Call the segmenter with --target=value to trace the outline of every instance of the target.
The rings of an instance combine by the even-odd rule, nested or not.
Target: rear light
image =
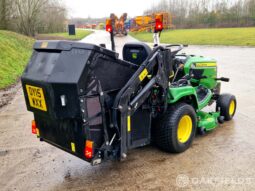
[[[163,14],[156,14],[155,19],[155,27],[156,31],[162,31],[163,29]]]
[[[110,25],[106,25],[106,31],[111,33],[112,31],[112,26]]]
[[[161,22],[156,22],[156,29],[157,31],[161,31],[163,28],[163,26]]]
[[[35,120],[32,120],[32,132],[33,134],[37,134],[37,129]]]
[[[87,159],[91,159],[93,156],[93,141],[91,141],[87,140],[86,143],[85,147],[84,154]]]
[[[39,129],[37,128],[35,120],[32,120],[32,134],[36,134],[39,139],[40,136]]]
[[[111,19],[107,19],[106,22],[106,31],[108,32],[112,32],[112,23]]]

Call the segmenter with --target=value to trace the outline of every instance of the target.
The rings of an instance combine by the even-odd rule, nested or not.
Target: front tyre
[[[217,101],[216,106],[216,110],[219,111],[220,111],[220,115],[223,116],[225,121],[229,121],[234,117],[236,110],[237,102],[235,96],[230,94],[224,94],[220,95]]]
[[[192,106],[189,105],[184,103],[180,103],[169,107],[167,111],[159,122],[158,121],[157,127],[155,132],[156,134],[156,140],[155,140],[158,147],[165,151],[175,153],[179,153],[183,152],[189,148],[194,138],[196,130],[196,114]]]

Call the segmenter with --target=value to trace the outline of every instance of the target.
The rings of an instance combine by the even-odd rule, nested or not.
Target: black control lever
[[[219,78],[215,78],[215,80],[224,81],[225,82],[229,82],[231,80],[228,78],[223,77]]]

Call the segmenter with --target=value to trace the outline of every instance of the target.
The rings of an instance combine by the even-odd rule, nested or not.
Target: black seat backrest
[[[134,42],[136,43],[126,43],[123,48],[123,58],[124,60],[135,64],[140,65],[144,62],[152,51],[151,49],[147,44],[139,42]]]

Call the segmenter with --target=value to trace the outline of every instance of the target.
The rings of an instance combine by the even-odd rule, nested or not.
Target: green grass
[[[0,89],[5,88],[15,83],[21,75],[32,53],[32,49],[35,39],[31,38],[12,32],[8,31],[0,30]],[[70,36],[66,33],[62,33],[42,34],[43,38],[46,39],[49,37],[54,37],[56,40],[58,36],[65,39],[75,40],[79,40],[83,38],[92,33],[92,31],[76,30],[77,33],[76,36]]]
[[[57,39],[57,37],[60,37],[60,39],[76,40],[80,40],[84,38],[92,33],[93,33],[93,31],[83,30],[76,29],[76,35],[69,35],[68,32],[61,33],[57,33],[43,34],[39,34],[39,39],[40,37],[44,38],[48,38],[46,37]]]
[[[195,45],[221,45],[244,46],[255,46],[255,28],[225,28],[221,29],[181,29],[177,30],[163,31],[161,35],[161,43],[171,43],[171,44],[175,43]],[[153,40],[152,33],[142,32],[144,33],[130,33],[130,35],[139,40],[146,42],[152,42]]]
[[[32,48],[34,41],[34,39],[18,34],[13,32],[0,30],[0,89],[2,89],[14,84],[21,75],[30,57],[32,52]]]

